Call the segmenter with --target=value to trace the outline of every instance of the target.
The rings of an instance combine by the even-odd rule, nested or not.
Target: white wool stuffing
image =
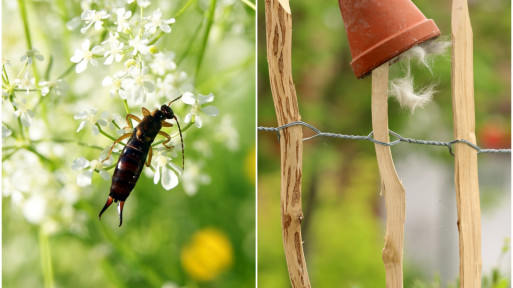
[[[405,108],[409,108],[412,115],[417,107],[422,108],[431,100],[434,93],[436,93],[435,89],[436,84],[432,84],[416,91],[415,91],[413,82],[414,78],[410,72],[411,60],[414,60],[427,68],[431,72],[430,62],[433,57],[434,56],[443,54],[452,43],[442,38],[437,38],[439,39],[430,40],[412,48],[391,60],[391,64],[397,61],[402,61],[404,64],[406,72],[404,77],[391,80],[390,83],[390,95],[396,98],[400,105]]]

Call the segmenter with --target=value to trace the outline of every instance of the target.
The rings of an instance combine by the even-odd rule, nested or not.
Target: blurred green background
[[[305,217],[302,229],[308,272],[313,287],[384,287],[385,277],[381,256],[383,245],[385,218],[384,201],[379,192],[379,177],[373,143],[322,137],[304,142],[303,163],[303,212]],[[350,67],[351,56],[337,1],[291,1],[293,29],[292,42],[292,68],[302,120],[326,132],[366,136],[371,130],[371,78],[357,80]],[[392,152],[397,170],[406,190],[406,210],[404,268],[404,287],[448,287],[455,284],[458,276],[458,240],[453,170],[454,160],[446,148],[408,144],[393,146]],[[511,140],[511,82],[511,11],[510,1],[468,1],[474,36],[474,66],[477,145],[488,148],[509,148]],[[510,277],[510,254],[508,250],[511,223],[510,192],[510,154],[480,154],[479,159],[480,186],[482,214],[483,287],[490,287]],[[289,283],[281,236],[280,201],[279,142],[273,132],[258,132],[258,282],[261,287],[288,287]],[[389,128],[405,137],[445,141],[452,140],[451,66],[450,51],[433,61],[432,73],[416,64],[412,67],[416,88],[438,83],[432,102],[412,115],[409,110],[402,109],[394,99],[389,101]],[[264,3],[258,6],[258,126],[277,127],[276,118],[269,85],[266,52]],[[426,16],[434,20],[446,40],[450,40],[450,25],[451,1],[413,1]],[[400,64],[391,65],[391,79],[403,74]],[[304,129],[305,137],[312,135],[311,131]]]
[[[125,205],[123,226],[119,228],[116,207],[108,209],[99,222],[98,215],[109,194],[110,180],[105,181],[95,173],[90,186],[82,188],[76,185],[77,171],[71,171],[72,161],[81,156],[89,160],[98,159],[101,151],[86,145],[106,147],[113,142],[102,135],[92,135],[90,127],[76,134],[79,121],[73,119],[75,114],[90,107],[96,107],[101,112],[118,113],[123,119],[119,123],[124,126],[125,110],[121,99],[109,97],[109,88],[101,85],[103,79],[109,72],[109,66],[90,67],[83,74],[64,73],[72,64],[70,58],[86,37],[77,30],[67,30],[66,24],[88,7],[102,9],[127,6],[126,1],[2,1],[2,61],[12,81],[22,68],[21,58],[28,49],[19,4],[25,6],[32,44],[45,59],[27,67],[39,71],[40,80],[56,80],[62,73],[70,89],[63,95],[49,94],[36,104],[40,92],[15,91],[16,97],[28,99],[28,105],[36,105],[31,128],[24,127],[26,138],[22,141],[12,107],[3,96],[3,127],[11,127],[12,134],[3,139],[4,151],[3,165],[2,238],[3,287],[253,287],[255,282],[255,124],[255,9],[250,1],[152,1],[145,14],[160,8],[163,20],[173,17],[180,12],[170,34],[164,34],[155,45],[162,51],[174,51],[178,70],[186,72],[194,84],[194,94],[215,94],[214,104],[220,111],[216,118],[203,117],[204,123],[201,129],[190,128],[185,135],[185,168],[196,177],[188,185],[197,185],[196,193],[187,193],[181,183],[174,189],[165,191],[160,184],[154,185],[152,175],[142,175]],[[173,109],[183,122],[186,112],[183,103],[176,102]],[[141,117],[141,106],[130,106],[130,112]],[[193,266],[205,264],[207,271],[199,271]],[[176,163],[181,166],[181,156],[179,150]],[[174,134],[176,126],[164,130]],[[152,111],[154,103],[143,105]],[[196,65],[202,56],[201,70]],[[35,217],[36,210],[42,214]]]

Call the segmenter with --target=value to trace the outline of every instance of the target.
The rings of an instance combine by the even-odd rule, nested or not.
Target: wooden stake
[[[301,188],[303,137],[301,126],[293,126],[280,131],[281,163],[281,200],[282,232],[285,254],[292,287],[311,287],[304,256],[301,232],[301,223],[303,218],[301,200]],[[295,89],[292,78],[291,65],[291,54],[292,22],[288,0],[266,0],[265,5],[267,52],[271,89],[278,122],[280,126],[300,119]]]
[[[403,275],[402,268],[405,214],[405,191],[395,169],[391,153],[390,147],[377,144],[375,144],[376,153],[381,180],[381,189],[385,199],[387,219],[386,225],[385,244],[382,254],[386,276],[386,287],[393,288],[398,288],[403,287]],[[388,77],[389,65],[387,61],[386,63],[377,68],[372,71],[372,122],[374,139],[384,142],[389,142],[388,121]]]
[[[460,265],[460,287],[481,287],[481,268],[482,264],[481,253],[481,240],[480,205],[477,160],[477,151],[463,143],[455,143],[455,181],[458,218]],[[454,135],[455,139],[465,139],[475,144],[474,84],[473,79],[473,35],[466,0],[452,0],[452,88],[453,116]]]

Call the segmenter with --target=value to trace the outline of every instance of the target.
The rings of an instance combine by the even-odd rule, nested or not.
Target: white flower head
[[[80,49],[76,49],[74,54],[70,60],[74,63],[77,63],[76,68],[75,66],[76,73],[81,73],[86,69],[89,62],[94,66],[98,65],[97,64],[97,60],[93,58],[94,55],[103,54],[103,48],[99,46],[95,46],[91,51],[89,50],[90,46],[90,42],[87,38],[82,44]]]
[[[115,122],[117,123],[122,121],[122,117],[118,114],[114,113],[110,113],[105,111],[101,113],[101,119],[105,120],[108,124],[109,129],[113,130],[117,130],[116,124],[115,126],[114,123]]]
[[[128,41],[129,46],[133,48],[133,50],[132,55],[136,55],[138,52],[142,54],[143,55],[147,55],[149,52],[149,47],[146,45],[150,42],[149,41],[148,39],[141,39],[139,35],[135,37],[135,38]]]
[[[119,62],[123,59],[124,55],[123,46],[124,48],[124,43],[120,42],[117,38],[120,36],[116,33],[110,33],[110,35],[108,39],[101,44],[108,43],[109,47],[108,50],[105,51],[104,56],[106,58],[104,62],[105,65],[109,65],[113,63],[113,61]]]
[[[196,194],[199,188],[199,185],[205,185],[209,184],[211,180],[210,176],[202,171],[203,165],[200,163],[195,163],[189,160],[187,164],[187,169],[185,169],[182,175],[182,185],[187,195],[192,196]]]
[[[20,119],[23,126],[25,126],[29,127],[31,125],[32,119],[30,118],[34,117],[34,112],[27,107],[27,101],[28,100],[24,99],[20,102],[14,101],[12,103],[15,108],[15,115]]]
[[[69,88],[69,87],[66,81],[62,79],[57,79],[59,80],[51,81],[45,81],[38,83],[41,88],[41,94],[42,96],[46,96],[52,90],[54,94],[58,96],[63,96]]]
[[[235,126],[234,122],[231,115],[227,114],[222,117],[221,122],[219,126],[223,128],[216,133],[215,138],[216,140],[222,143],[225,143],[227,148],[231,151],[236,151],[239,147],[239,135],[238,131]]]
[[[163,20],[161,19],[162,15],[160,8],[156,10],[155,10],[151,16],[147,17],[148,24],[147,22],[144,27],[146,31],[147,31],[151,34],[152,34],[156,33],[157,29],[157,28],[166,33],[170,33],[172,28],[168,25],[175,23],[175,19],[173,18],[167,20]]]
[[[152,3],[148,0],[137,0],[137,5],[138,5],[143,8],[149,7],[148,6]],[[134,2],[134,0],[127,0],[127,4],[130,4]]]
[[[154,159],[154,163],[156,163],[154,178],[154,183],[157,184],[160,180],[162,185],[164,189],[169,190],[177,186],[179,182],[177,174],[174,172],[176,171],[180,174],[182,173],[181,168],[172,162],[171,153],[166,149],[159,149],[155,155]]]
[[[103,20],[109,18],[110,16],[107,12],[103,10],[99,11],[91,10],[85,10],[81,15],[81,19],[85,21],[86,26],[81,29],[81,33],[85,33],[94,23],[94,26],[95,30],[100,31],[103,27]]]
[[[146,94],[155,92],[155,86],[151,76],[148,73],[148,68],[144,67],[141,69],[135,66],[133,66],[128,69],[128,76],[121,81],[121,86],[126,93],[129,98],[128,99],[132,101],[136,104],[142,103],[146,101]]]
[[[214,96],[211,92],[209,95],[203,95],[199,94],[196,96],[189,92],[185,92],[182,97],[182,101],[186,104],[188,104],[192,106],[191,112],[186,115],[184,119],[185,123],[193,122],[197,128],[202,128],[203,121],[200,116],[200,112],[209,116],[216,117],[219,113],[217,108],[211,105],[204,107],[201,106],[214,100]]]
[[[97,116],[97,109],[95,108],[90,108],[88,109],[80,112],[76,114],[75,113],[74,119],[77,120],[82,120],[76,132],[80,131],[88,125],[90,125],[93,133],[96,135],[99,133],[99,128],[95,125],[97,124],[101,126],[103,126],[107,125],[107,121]]]
[[[161,76],[165,75],[167,71],[172,71],[176,69],[176,63],[173,61],[175,56],[174,53],[156,53],[158,54],[154,54],[154,58],[153,60],[149,65],[149,66],[154,73]]]
[[[28,94],[29,93],[31,88],[34,88],[35,84],[35,78],[31,76],[29,72],[27,72],[24,74],[24,78],[20,79],[21,78],[17,78],[13,80],[13,85],[14,87],[18,87],[22,89],[26,89],[26,93]]]
[[[81,187],[89,186],[91,184],[93,172],[98,172],[104,180],[109,180],[110,174],[105,170],[106,166],[112,165],[112,158],[109,158],[107,161],[103,162],[99,159],[94,159],[96,160],[89,161],[83,157],[79,157],[73,161],[71,166],[72,170],[81,171],[77,177],[77,185]]]
[[[33,48],[33,49],[27,51],[20,59],[20,61],[27,61],[27,64],[32,64],[34,58],[39,61],[44,61],[44,57],[41,55],[37,49]]]
[[[119,8],[114,10],[117,16],[117,20],[113,23],[117,25],[117,32],[122,32],[129,31],[130,29],[130,25],[128,21],[132,15],[132,11],[125,11],[125,8]]]
[[[39,223],[45,218],[46,214],[47,203],[47,199],[38,193],[38,194],[33,195],[22,203],[22,211],[25,218],[28,222],[35,224]]]
[[[122,97],[120,98],[122,99],[126,99],[127,97],[127,93],[121,88],[123,78],[128,74],[125,70],[123,70],[116,72],[112,77],[110,76],[106,76],[102,82],[102,86],[107,86],[111,85],[111,88],[110,93],[111,97],[118,96]]]
[[[188,82],[187,84],[187,74],[182,71],[177,71],[173,71],[175,72],[167,73],[164,79],[158,77],[156,82],[157,90],[157,95],[164,97],[173,97],[171,98],[177,97],[181,95],[180,91],[184,91],[191,90],[192,88]]]

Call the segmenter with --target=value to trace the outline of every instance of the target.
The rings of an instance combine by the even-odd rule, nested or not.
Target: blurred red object
[[[511,131],[503,124],[498,121],[490,121],[483,125],[478,131],[478,145],[482,148],[498,149],[509,148],[511,147]]]

